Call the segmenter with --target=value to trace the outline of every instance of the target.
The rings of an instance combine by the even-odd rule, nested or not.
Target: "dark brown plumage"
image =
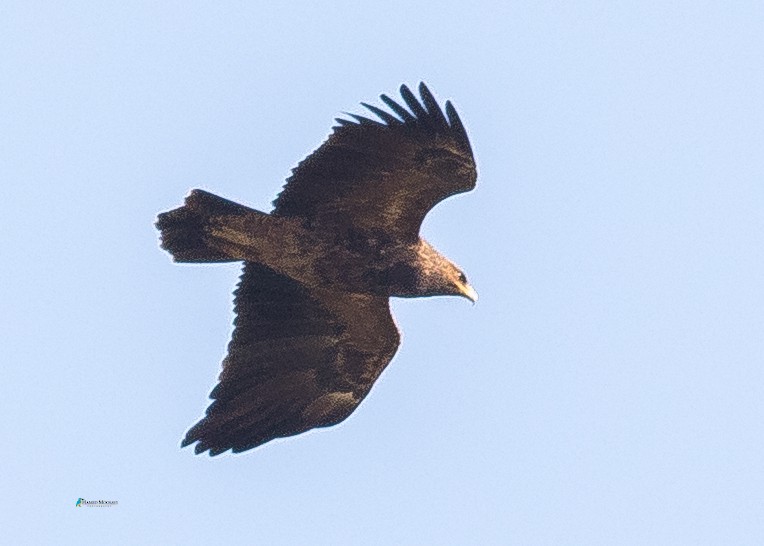
[[[196,444],[196,453],[241,452],[278,438],[341,422],[354,411],[394,355],[401,339],[389,310],[389,298],[452,295],[477,298],[462,272],[418,235],[425,214],[437,203],[452,195],[473,189],[476,181],[475,163],[465,130],[450,101],[443,113],[425,84],[419,84],[421,103],[405,85],[400,89],[408,110],[383,94],[381,98],[392,112],[364,104],[381,122],[350,114],[355,121],[340,119],[326,142],[296,167],[268,215],[200,190],[193,190],[182,207],[159,215],[157,226],[161,232],[162,246],[178,262],[198,263],[244,261],[244,269],[235,294],[235,329],[205,417],[188,431],[182,445]]]

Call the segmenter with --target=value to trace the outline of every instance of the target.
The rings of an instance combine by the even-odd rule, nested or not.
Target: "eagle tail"
[[[223,218],[255,214],[263,214],[205,191],[197,189],[191,191],[182,207],[160,214],[155,225],[161,233],[161,247],[171,254],[175,262],[184,263],[218,263],[242,260],[224,251],[219,245],[214,244],[214,238],[211,233],[211,227]]]

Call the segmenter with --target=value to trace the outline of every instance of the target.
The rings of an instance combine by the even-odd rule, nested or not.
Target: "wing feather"
[[[402,121],[394,116],[383,110],[379,108],[369,104],[362,102],[361,104],[366,108],[383,120],[386,124],[391,125],[397,125],[402,123]]]
[[[348,417],[365,396],[398,349],[399,335],[390,313],[387,299],[312,290],[259,264],[246,263],[235,297],[235,328],[217,385],[210,394],[212,402],[206,411],[206,416],[189,430],[181,445],[196,444],[195,452],[216,455],[226,451],[241,452],[258,446],[275,438],[297,434],[313,428],[333,425]]]
[[[347,114],[356,121],[338,118],[334,131],[322,145],[296,167],[274,204],[274,214],[301,218],[311,227],[336,232],[339,237],[347,230],[384,235],[393,240],[416,241],[423,218],[431,208],[447,197],[474,189],[476,180],[476,168],[470,144],[463,125],[451,103],[447,101],[445,114],[426,85],[422,83],[419,87],[421,102],[405,84],[400,89],[401,97],[411,112],[384,94],[380,97],[393,113],[362,103],[365,107],[380,118],[381,122],[353,114]]]
[[[444,131],[448,129],[449,125],[440,107],[432,94],[425,84],[421,81],[419,88],[420,93],[429,118],[433,121],[439,131]]]
[[[380,95],[380,99],[397,114],[402,118],[404,122],[411,123],[416,123],[416,117],[388,96],[384,94]]]
[[[422,123],[427,123],[429,120],[429,116],[427,112],[423,107],[419,101],[407,86],[405,84],[400,87],[400,93],[407,105],[418,120]]]

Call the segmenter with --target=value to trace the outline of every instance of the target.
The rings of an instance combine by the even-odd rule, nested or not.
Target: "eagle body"
[[[352,115],[356,122],[341,119],[327,141],[294,169],[271,213],[260,212],[202,190],[193,190],[181,207],[159,215],[157,223],[163,246],[178,263],[244,262],[244,269],[235,294],[235,327],[219,380],[209,397],[213,400],[203,419],[188,431],[182,445],[196,444],[196,453],[242,452],[277,438],[339,423],[354,411],[396,352],[401,338],[389,310],[389,298],[458,295],[474,300],[477,296],[460,269],[418,235],[422,220],[431,207],[448,196],[474,188],[476,177],[474,160],[463,125],[449,102],[444,115],[424,83],[419,86],[421,103],[405,85],[400,90],[409,111],[385,95],[381,98],[393,113],[365,104],[382,122]]]
[[[298,219],[267,214],[227,200],[197,188],[186,198],[185,206],[162,215],[162,227],[166,236],[165,244],[178,262],[194,262],[207,261],[240,261],[260,263],[306,286],[352,293],[394,297],[421,297],[441,294],[452,285],[442,278],[444,274],[458,277],[459,269],[421,237],[414,242],[392,240],[351,229],[341,235],[331,230],[307,227]],[[175,224],[182,227],[188,213],[197,214],[197,223],[205,224],[203,239],[194,249],[173,248],[170,235]],[[190,236],[175,233],[175,238],[184,241],[191,240]]]

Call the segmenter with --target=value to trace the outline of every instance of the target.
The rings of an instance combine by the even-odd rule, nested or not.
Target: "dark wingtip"
[[[376,115],[381,119],[388,125],[398,125],[402,123],[402,121],[389,113],[379,108],[364,102],[360,103],[366,108]]]
[[[445,109],[449,124],[453,133],[462,146],[471,151],[471,146],[464,126],[455,108],[451,102],[447,100],[445,107]]]
[[[344,113],[347,115],[355,119],[359,124],[364,125],[383,125],[379,122],[363,116],[349,113]]]
[[[341,126],[357,125],[353,122],[352,121],[341,118],[335,118],[335,121]]]
[[[400,92],[402,97],[417,119],[419,121],[427,123],[429,117],[425,109],[409,88],[404,83],[400,88]]]
[[[181,443],[181,448],[184,448],[198,441],[199,441],[200,437],[199,433],[200,429],[200,425],[204,421],[200,421],[188,430],[184,438]],[[199,448],[199,444],[195,447]]]
[[[441,130],[447,130],[449,125],[441,109],[433,95],[424,82],[420,82],[419,87],[419,92],[427,112],[429,119],[436,129]]]
[[[463,148],[471,153],[471,148],[466,131],[451,101],[445,101],[445,110],[440,106],[425,82],[421,81],[417,87],[421,99],[416,97],[412,91],[406,84],[402,84],[399,89],[401,98],[408,109],[385,94],[380,95],[381,101],[390,109],[392,113],[364,102],[360,104],[378,117],[381,121],[374,120],[360,115],[343,112],[352,119],[334,118],[340,126],[371,126],[388,127],[404,125],[417,126],[426,131],[450,136]]]
[[[411,122],[415,122],[416,118],[407,110],[402,106],[388,96],[384,94],[380,95],[380,99],[404,121],[404,123]]]

